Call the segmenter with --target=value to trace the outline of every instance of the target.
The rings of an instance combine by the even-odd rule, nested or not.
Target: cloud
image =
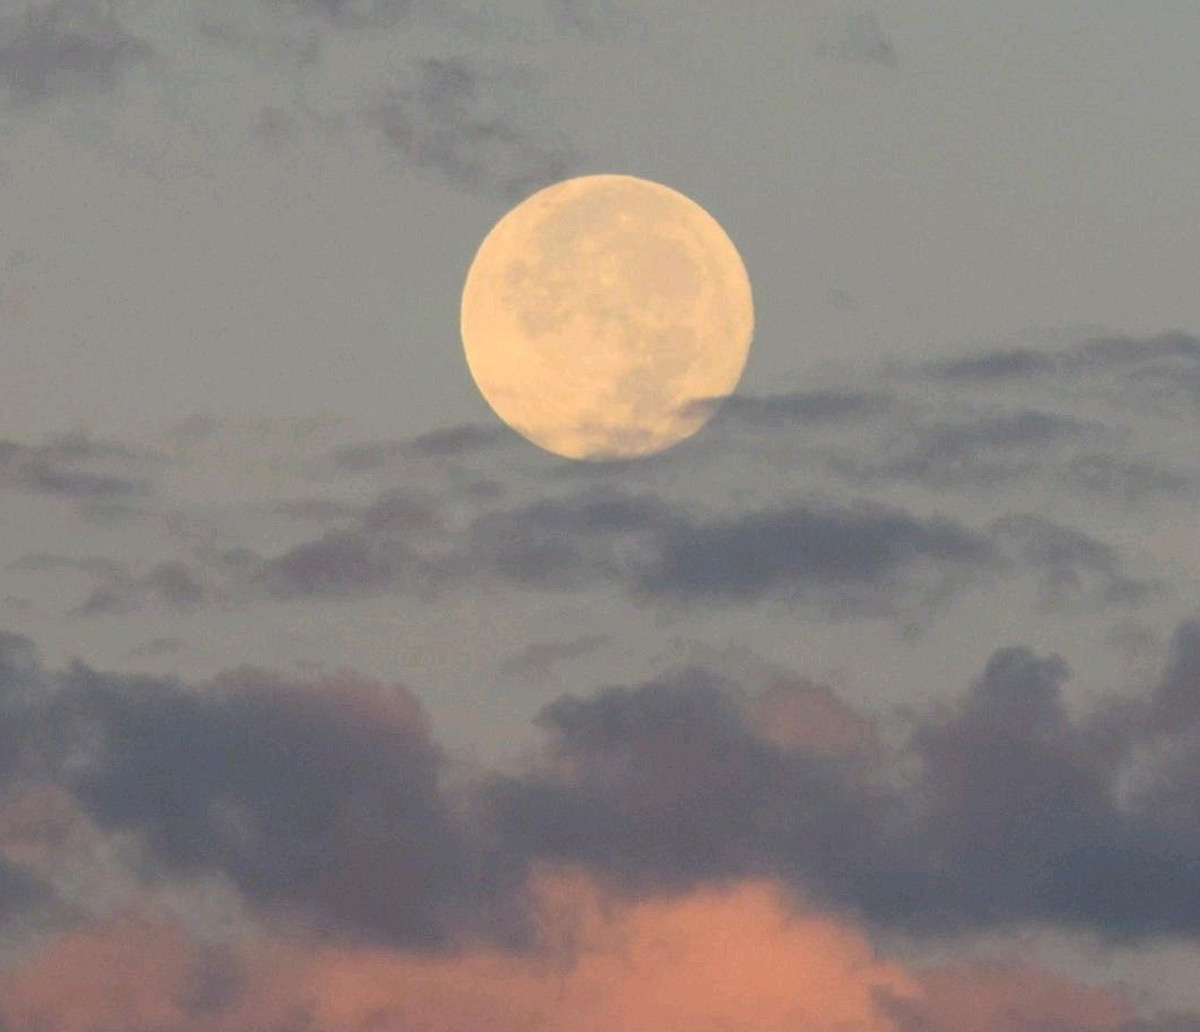
[[[934,378],[955,381],[1003,381],[1024,379],[1043,374],[1055,372],[1060,368],[1060,360],[1054,355],[1029,347],[990,349],[981,354],[968,357],[933,361],[925,364],[925,371]]]
[[[498,665],[499,671],[509,676],[539,680],[547,677],[561,664],[590,655],[610,644],[609,636],[598,634],[583,634],[567,641],[555,642],[535,642],[525,646],[503,659]]]
[[[994,522],[992,528],[997,540],[1016,549],[1022,561],[1038,578],[1041,605],[1047,609],[1061,609],[1079,603],[1100,607],[1133,605],[1156,595],[1163,587],[1156,582],[1129,576],[1117,550],[1081,531],[1034,516],[1022,515],[1004,517]]]
[[[269,5],[278,8],[290,8],[301,14],[317,16],[330,23],[344,27],[362,27],[390,24],[410,14],[416,5],[415,0],[265,0]]]
[[[842,505],[799,499],[710,514],[661,494],[615,486],[603,481],[562,491],[542,490],[539,500],[507,505],[500,490],[456,492],[449,487],[387,489],[366,505],[311,499],[274,506],[271,511],[325,525],[319,535],[262,558],[247,551],[234,563],[196,553],[200,561],[164,561],[136,574],[121,563],[87,567],[96,583],[75,614],[131,612],[149,604],[187,612],[219,599],[242,604],[261,596],[277,599],[336,598],[392,593],[427,599],[469,587],[508,583],[527,589],[579,592],[614,587],[639,604],[670,607],[751,605],[769,600],[804,609],[821,619],[879,618],[916,628],[965,587],[1025,569],[1035,573],[1041,605],[1049,609],[1135,605],[1153,597],[1162,587],[1152,579],[1130,575],[1118,550],[1080,530],[1043,518],[1013,513],[979,528],[943,516],[920,516],[900,506],[860,501]],[[333,460],[359,470],[388,460],[370,453],[338,451]]]
[[[135,574],[128,563],[97,556],[79,558],[48,553],[34,553],[22,557],[9,565],[11,571],[52,572],[66,571],[82,573],[93,582],[83,602],[68,612],[72,616],[89,616],[128,613],[155,605],[162,605],[177,612],[187,613],[212,600],[212,593],[201,571],[195,566],[176,561],[163,561],[153,565],[145,573]]]
[[[543,137],[524,124],[513,113],[529,107],[527,93],[506,74],[478,69],[461,57],[426,58],[417,63],[407,83],[391,90],[367,112],[367,119],[418,169],[434,170],[458,187],[496,193],[514,201],[569,175],[576,158],[564,142]],[[523,103],[508,98],[513,95],[525,98]]]
[[[494,781],[489,790],[509,847],[606,872],[637,894],[670,890],[709,879],[769,874],[878,924],[928,934],[1035,923],[1092,930],[1115,938],[1200,934],[1200,888],[1188,866],[1200,843],[1195,820],[1200,749],[1194,747],[1200,725],[1200,632],[1190,623],[1179,630],[1171,660],[1147,713],[1131,712],[1119,703],[1081,720],[1071,720],[1062,702],[1068,668],[1062,660],[1015,647],[996,651],[980,678],[958,702],[918,718],[905,745],[880,768],[869,724],[837,712],[842,739],[855,747],[830,751],[814,726],[808,735],[767,735],[737,700],[736,688],[699,669],[632,687],[616,687],[554,703],[538,719],[549,735],[547,762],[532,774]],[[1140,798],[1121,799],[1120,782],[1130,768],[1161,752],[1165,759]],[[1157,728],[1168,716],[1189,748],[1166,748]],[[893,780],[903,765],[915,763],[918,775]]]
[[[46,456],[40,449],[6,441],[0,443],[0,488],[8,487],[46,495],[59,496],[83,501],[130,496],[139,493],[140,483],[126,477],[75,469],[65,463],[59,463]]]
[[[975,413],[959,421],[919,423],[906,429],[886,445],[882,456],[835,458],[830,463],[834,470],[860,483],[888,480],[919,484],[937,490],[967,487],[988,487],[1031,474],[1045,462],[1046,450],[1089,434],[1095,436],[1099,428],[1072,418],[1035,410],[1028,409],[997,413]]]
[[[720,400],[717,420],[760,427],[784,428],[856,421],[875,416],[887,410],[892,401],[891,395],[882,391],[844,389],[796,392],[767,395],[736,395]],[[704,402],[702,407],[712,407],[714,402]]]
[[[82,91],[109,90],[115,86],[126,69],[148,59],[152,53],[150,46],[143,40],[131,34],[113,15],[110,9],[80,0],[56,0],[44,5],[27,4],[21,11],[0,18],[0,82],[6,87],[12,100],[23,105],[46,100],[56,95]]]
[[[918,999],[893,1001],[891,1011],[898,1020],[896,1032],[1027,1032],[1034,1029],[1052,1029],[1056,1032],[1085,1032],[1089,1030],[1129,1032],[1131,1015],[1129,1003],[1110,987],[1090,987],[1024,962],[992,961],[972,966],[955,965],[923,973],[921,978],[922,994]]]
[[[571,869],[545,869],[529,883],[538,932],[536,949],[514,953],[479,944],[445,957],[426,957],[389,947],[322,944],[297,936],[208,943],[188,935],[162,913],[128,913],[55,937],[43,950],[0,972],[0,1009],[13,1032],[96,1032],[109,1028],[152,1028],[168,1032],[259,1032],[264,1028],[352,1032],[373,1028],[407,1032],[494,1032],[677,1029],[681,1032],[825,1032],[1026,1032],[1033,1028],[1070,1032],[1194,1032],[1197,1015],[1139,1013],[1117,985],[1089,986],[1029,963],[1002,958],[921,969],[880,955],[862,929],[837,917],[796,907],[769,882],[748,880],[662,899],[630,900],[614,897],[599,882]]]
[[[837,613],[886,614],[904,597],[915,593],[921,606],[936,604],[969,577],[992,565],[996,557],[986,537],[947,519],[921,519],[899,509],[864,504],[848,508],[798,504],[702,522],[681,521],[663,535],[657,554],[637,576],[636,589],[645,596],[683,601],[748,601],[771,596],[799,602],[814,602]]]
[[[880,803],[860,780],[856,761],[821,750],[780,747],[752,730],[725,682],[697,668],[639,686],[606,688],[586,698],[567,696],[545,708],[537,720],[548,736],[545,766],[518,778],[496,778],[485,790],[507,851],[583,866],[615,878],[637,895],[680,890],[705,880],[772,874],[805,882],[829,899],[849,889],[858,871],[884,861],[873,835],[881,820]]]
[[[66,674],[50,717],[64,729],[60,746],[74,752],[66,782],[101,827],[137,831],[150,858],[163,873],[180,876],[211,870],[221,871],[249,898],[268,910],[301,906],[331,929],[351,927],[360,935],[384,937],[397,942],[434,943],[443,936],[449,912],[466,903],[459,847],[437,788],[441,760],[418,701],[400,685],[388,686],[347,675],[309,684],[289,682],[247,670],[224,675],[201,692],[166,681],[111,678],[78,667]]]
[[[0,487],[73,500],[82,504],[125,500],[148,493],[153,481],[147,476],[148,468],[155,469],[162,458],[153,452],[136,451],[117,444],[97,440],[82,432],[72,432],[32,445],[0,439]]]
[[[260,918],[348,940],[438,952],[475,940],[528,949],[536,929],[523,886],[545,864],[583,870],[629,900],[650,900],[744,879],[769,879],[804,900],[874,925],[928,937],[1032,925],[1085,930],[1119,941],[1164,936],[1200,939],[1200,890],[1190,860],[1200,849],[1195,817],[1200,797],[1200,623],[1181,625],[1159,683],[1147,697],[1116,700],[1073,718],[1063,703],[1067,664],[1016,646],[998,650],[962,697],[882,728],[824,688],[790,677],[757,692],[701,666],[678,668],[643,683],[562,696],[536,718],[544,746],[515,769],[479,771],[455,781],[417,700],[405,688],[347,674],[305,682],[242,668],[204,684],[99,673],[79,664],[57,674],[43,670],[27,641],[10,636],[0,642],[0,680],[6,705],[0,786],[34,779],[69,791],[86,820],[139,846],[141,876],[155,883],[222,877]],[[9,866],[11,889],[20,905],[36,903],[36,864],[26,874]]]
[[[1066,379],[1093,380],[1119,374],[1122,379],[1113,385],[1125,395],[1145,400],[1178,398],[1194,406],[1200,399],[1200,339],[1184,333],[1173,332],[1150,337],[1112,336],[1084,340],[1064,349],[1044,349],[1033,347],[997,348],[964,358],[944,359],[924,363],[923,374],[934,379],[968,383],[1001,383],[1043,382]]]
[[[874,64],[895,68],[897,64],[895,49],[890,39],[884,31],[876,13],[870,10],[863,10],[847,16],[844,35],[835,48],[835,55],[844,60],[861,63]]]
[[[130,658],[138,659],[163,657],[177,654],[183,649],[185,644],[183,639],[175,636],[165,636],[151,639],[140,644],[131,649],[128,654]]]
[[[194,567],[178,561],[164,561],[156,564],[140,576],[119,576],[103,578],[82,603],[70,611],[69,615],[82,616],[132,612],[148,605],[162,605],[177,612],[187,613],[193,611],[209,599],[209,591],[200,572]]]
[[[1064,469],[1065,480],[1068,485],[1088,495],[1122,500],[1132,505],[1152,498],[1194,497],[1200,489],[1200,479],[1194,471],[1170,468],[1151,460],[1136,458],[1124,458],[1097,452],[1088,452],[1073,457]]]
[[[429,510],[400,513],[396,519],[378,522],[378,505],[353,525],[336,530],[265,561],[253,577],[266,593],[279,598],[333,596],[390,591],[429,593],[478,583],[505,582],[538,589],[573,590],[612,584],[645,603],[743,605],[769,598],[809,607],[826,616],[865,615],[885,617],[934,607],[968,581],[993,569],[998,555],[986,536],[947,519],[922,519],[897,508],[863,504],[847,507],[795,504],[702,519],[657,497],[602,486],[509,508],[488,507],[457,529]]]

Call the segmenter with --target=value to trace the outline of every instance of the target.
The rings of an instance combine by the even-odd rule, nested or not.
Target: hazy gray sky
[[[620,901],[612,935],[683,935],[680,983],[592,968],[558,941],[539,943],[567,972],[539,1027],[763,1031],[829,1026],[746,1007],[732,1018],[690,984],[712,985],[693,943],[780,916],[753,886],[772,884],[841,944],[826,956],[803,923],[749,945],[799,984],[824,977],[849,1029],[897,1032],[1191,1032],[1200,1027],[1199,629],[1200,199],[1197,194],[1200,7],[1180,2],[691,2],[396,0],[36,0],[0,12],[0,357],[0,710],[0,913],[4,923],[0,1012],[13,1029],[528,1029],[525,956],[542,910],[518,890],[561,864]],[[686,192],[718,219],[741,250],[756,294],[756,337],[740,392],[701,434],[659,457],[626,464],[576,464],[543,454],[497,423],[471,382],[458,339],[458,296],[474,250],[500,216],[539,186],[588,171],[640,174]],[[874,964],[893,963],[917,996],[879,1004]],[[121,978],[146,987],[126,1000],[87,995]],[[503,1005],[437,995],[440,977]],[[63,966],[79,973],[77,996],[48,989]],[[695,1011],[639,1010],[657,992]],[[503,978],[470,951],[504,952]],[[417,993],[406,1011],[383,984]]]
[[[409,3],[355,19],[356,4],[210,4],[188,0],[115,4],[130,50],[103,77],[50,73],[32,97],[13,71],[0,72],[11,101],[3,115],[7,259],[3,270],[9,398],[0,417],[7,434],[50,433],[77,419],[103,432],[144,431],[193,411],[238,416],[331,411],[381,435],[400,435],[484,415],[459,356],[456,300],[473,249],[530,177],[563,171],[627,171],[670,183],[709,207],[741,247],[756,288],[760,330],[744,386],[805,385],[820,364],[972,340],[1002,340],[1026,329],[1092,326],[1138,334],[1196,327],[1200,311],[1191,282],[1200,226],[1190,170],[1199,158],[1191,101],[1200,85],[1191,49],[1200,23],[1194,4],[1159,3],[1151,18],[1129,3],[892,3],[872,21],[894,49],[894,66],[848,44],[863,8],[831,2],[766,5],[749,15],[726,4],[671,6]],[[386,134],[388,103],[411,123],[465,135],[424,158]],[[494,146],[470,131],[495,118],[517,130],[513,142]],[[466,78],[442,82],[445,98],[424,62],[451,62]],[[19,47],[23,19],[12,13],[2,31]]]

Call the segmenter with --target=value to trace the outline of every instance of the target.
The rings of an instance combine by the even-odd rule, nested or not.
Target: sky
[[[1199,9],[1194,3],[770,0],[748,5],[620,0],[9,0],[0,7],[0,751],[0,1031],[25,1032],[1178,1032],[1200,1031],[1200,462],[1200,201],[1196,194]],[[663,454],[628,462],[573,462],[539,450],[498,421],[472,382],[459,337],[459,300],[470,259],[496,220],[540,187],[586,173],[630,173],[672,186],[709,210],[739,247],[755,293],[755,339],[740,387],[702,431]]]

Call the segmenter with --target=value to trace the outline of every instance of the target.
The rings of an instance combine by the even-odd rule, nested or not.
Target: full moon
[[[661,451],[697,432],[738,384],[748,356],[754,320],[751,286],[738,250],[716,220],[697,203],[665,185],[626,175],[592,175],[565,180],[535,193],[507,213],[485,237],[469,269],[462,294],[461,333],[469,369],[484,398],[503,421],[533,443],[559,456],[592,461],[632,458]]]

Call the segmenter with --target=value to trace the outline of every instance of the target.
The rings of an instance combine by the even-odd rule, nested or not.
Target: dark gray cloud
[[[159,876],[180,876],[217,870],[229,876],[245,896],[268,910],[299,906],[318,919],[323,929],[352,929],[356,934],[426,947],[440,941],[464,891],[461,848],[439,794],[440,753],[429,736],[419,704],[404,688],[348,678],[313,685],[295,684],[247,669],[226,675],[200,690],[169,681],[105,676],[77,665],[60,678],[46,717],[56,729],[54,744],[70,755],[63,778],[93,818],[105,827],[137,831]]]
[[[932,606],[996,565],[998,556],[986,536],[950,520],[924,520],[901,510],[872,505],[838,506],[795,504],[702,519],[651,494],[637,494],[602,486],[513,508],[486,508],[459,530],[441,522],[432,509],[376,503],[352,526],[330,531],[263,563],[254,576],[265,592],[279,599],[413,590],[422,593],[493,581],[516,583],[525,588],[575,590],[611,584],[642,601],[676,605],[699,604],[745,605],[763,599],[777,599],[838,616],[853,613],[889,616],[900,606]]]
[[[882,862],[872,835],[882,819],[876,800],[835,757],[781,749],[763,740],[746,725],[725,681],[699,668],[638,686],[606,688],[587,698],[566,697],[546,708],[537,720],[549,737],[547,770],[517,778],[496,778],[485,789],[505,855],[550,857],[584,863],[619,878],[637,893],[677,889],[702,879],[778,873],[782,857],[795,874],[802,870],[827,891],[854,878],[853,870]]]
[[[20,774],[54,779],[71,791],[93,822],[136,836],[154,880],[221,872],[262,912],[310,916],[319,928],[427,948],[441,947],[463,932],[523,942],[520,884],[536,861],[576,862],[636,895],[674,891],[708,881],[752,876],[778,878],[809,898],[886,927],[935,935],[1030,924],[1083,929],[1121,940],[1170,935],[1200,939],[1200,882],[1193,861],[1200,847],[1200,622],[1181,625],[1155,690],[1117,700],[1077,718],[1064,705],[1067,664],[1020,647],[1000,648],[962,697],[906,719],[907,734],[878,735],[862,720],[852,740],[778,732],[785,697],[767,700],[703,666],[679,669],[644,683],[563,696],[539,713],[545,751],[518,771],[481,773],[452,789],[420,705],[406,690],[347,675],[307,684],[244,668],[202,685],[99,673],[77,663],[58,675],[42,670],[27,640],[0,638],[0,684],[8,715],[0,742],[0,781]],[[1153,776],[1132,796],[1121,788],[1127,773],[1151,757]]]
[[[1091,930],[1120,939],[1162,935],[1200,936],[1200,880],[1191,861],[1200,845],[1195,792],[1200,752],[1172,770],[1167,783],[1190,794],[1188,806],[1173,806],[1174,822],[1160,814],[1161,789],[1133,809],[1118,802],[1117,784],[1134,751],[1147,744],[1145,724],[1119,708],[1080,721],[1069,718],[1062,700],[1067,664],[1018,647],[995,652],[981,677],[959,701],[918,719],[906,747],[892,758],[918,764],[915,779],[877,779],[851,756],[833,757],[766,741],[751,730],[734,701],[734,690],[700,669],[631,688],[610,688],[585,698],[566,698],[546,708],[539,720],[550,735],[550,762],[541,774],[496,780],[489,790],[509,847],[599,867],[641,893],[710,878],[770,874],[880,924],[928,935],[1031,923]],[[1190,697],[1200,697],[1200,632],[1188,626],[1177,637],[1176,656],[1149,711],[1162,718],[1181,683]]]
[[[753,396],[736,395],[718,402],[719,410],[714,419],[716,428],[725,422],[775,429],[857,421],[877,415],[887,410],[893,399],[887,392],[864,390],[824,390]],[[713,407],[713,402],[698,403],[701,408]]]
[[[934,361],[924,365],[925,372],[937,378],[955,381],[1003,381],[1023,379],[1057,371],[1061,366],[1060,356],[1028,347],[992,349],[975,356]]]
[[[835,453],[829,460],[830,469],[861,484],[890,481],[916,483],[938,491],[968,487],[995,487],[1038,471],[1045,463],[1048,449],[1097,432],[1097,428],[1074,418],[1036,410],[1027,409],[1009,412],[981,413],[952,422],[938,421],[899,427],[879,454],[866,456]]]
[[[495,193],[512,200],[524,197],[539,188],[567,177],[577,160],[566,142],[531,127],[516,113],[529,105],[526,91],[502,72],[479,69],[461,57],[428,58],[417,63],[410,81],[393,89],[367,112],[367,118],[416,168],[436,171],[461,188]],[[510,102],[498,103],[496,98],[511,95]]]
[[[1034,574],[1042,606],[1059,609],[1136,605],[1155,596],[1159,583],[1130,573],[1117,549],[1079,530],[1043,518],[1013,514],[979,527],[945,517],[923,517],[897,506],[862,501],[848,504],[792,501],[707,514],[649,491],[638,492],[601,480],[518,505],[505,504],[499,491],[472,493],[458,504],[432,490],[392,489],[365,506],[329,503],[286,507],[285,512],[325,526],[320,535],[265,558],[244,550],[232,559],[200,556],[200,562],[163,562],[142,573],[96,559],[83,564],[95,585],[76,613],[130,612],[142,605],[163,605],[184,612],[217,600],[330,598],[392,593],[428,598],[468,587],[500,583],[528,589],[577,592],[600,588],[616,589],[640,604],[678,607],[750,605],[769,600],[806,609],[820,618],[872,617],[897,620],[914,629],[965,586],[1022,571]]]
[[[37,704],[37,693],[42,683],[37,655],[30,640],[0,630],[0,801],[9,786],[29,773],[29,742],[30,716]],[[5,927],[12,918],[26,916],[33,912],[47,913],[53,904],[52,892],[30,872],[15,866],[6,859],[0,858],[0,927]]]
[[[336,471],[351,473],[371,472],[417,457],[448,459],[478,455],[510,441],[512,434],[498,427],[469,424],[434,430],[406,440],[360,442],[336,447],[324,459]]]
[[[162,459],[152,452],[137,452],[119,445],[96,440],[86,434],[75,432],[34,445],[0,439],[0,487],[65,498],[84,504],[125,500],[149,493],[152,482],[144,467],[157,465]]]
[[[1043,382],[1062,377],[1082,378],[1115,373],[1121,374],[1126,388],[1155,396],[1178,396],[1193,403],[1200,400],[1200,339],[1184,333],[1167,333],[1149,337],[1116,336],[1085,340],[1064,349],[1025,347],[992,349],[977,355],[925,363],[921,368],[924,375],[937,379],[963,383]]]
[[[113,14],[110,6],[81,0],[56,0],[46,5],[27,4],[23,9],[0,17],[0,81],[7,89],[11,98],[18,103],[34,103],[63,93],[112,89],[126,69],[149,58],[153,51],[145,41],[131,34]]]
[[[636,576],[635,589],[645,596],[683,601],[744,602],[769,597],[822,604],[839,611],[869,613],[889,610],[894,602],[915,589],[923,595],[923,602],[933,606],[962,582],[991,567],[998,560],[990,541],[956,521],[919,518],[899,509],[863,504],[851,508],[799,504],[701,522],[679,521],[662,535],[657,553]]]

